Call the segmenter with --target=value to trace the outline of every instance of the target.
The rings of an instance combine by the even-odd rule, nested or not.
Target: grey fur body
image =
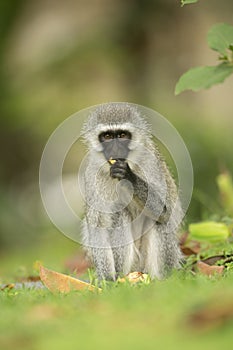
[[[166,277],[170,270],[180,267],[181,255],[177,239],[178,224],[182,215],[182,210],[177,195],[176,185],[167,167],[151,137],[149,126],[136,108],[126,103],[108,103],[100,106],[91,114],[83,128],[83,138],[89,150],[85,164],[85,170],[83,176],[83,182],[86,204],[86,211],[82,227],[82,240],[88,256],[95,267],[99,279],[114,279],[120,274],[126,274],[133,271],[140,271],[149,274],[152,278],[156,277],[160,279]],[[127,158],[127,163],[134,177],[133,182],[110,177],[110,170],[111,166],[104,157],[102,146],[98,138],[100,131],[120,129],[127,130],[133,135],[129,147],[129,154]]]

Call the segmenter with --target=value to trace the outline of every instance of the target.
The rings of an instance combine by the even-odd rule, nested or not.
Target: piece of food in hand
[[[116,163],[116,159],[111,158],[107,161],[112,165]]]
[[[145,274],[141,272],[132,272],[123,277],[124,278],[119,278],[118,281],[122,283],[126,282],[126,280],[133,284],[139,282],[149,282],[149,278],[148,274]]]

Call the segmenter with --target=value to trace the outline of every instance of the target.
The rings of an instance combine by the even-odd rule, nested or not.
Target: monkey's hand
[[[137,207],[144,211],[146,215],[154,220],[158,224],[166,223],[170,216],[169,212],[167,209],[166,203],[163,202],[155,188],[150,184],[145,181],[135,174],[130,168],[128,164],[125,160],[119,159],[115,160],[111,164],[110,172],[110,176],[119,180],[125,179],[131,182],[133,186],[134,192],[133,198],[135,203]],[[148,199],[148,193],[150,193],[149,200]]]
[[[110,171],[110,175],[112,178],[116,178],[120,180],[125,179],[129,180],[129,181],[133,182],[135,176],[131,170],[128,164],[125,160],[117,159],[114,164],[111,165]]]

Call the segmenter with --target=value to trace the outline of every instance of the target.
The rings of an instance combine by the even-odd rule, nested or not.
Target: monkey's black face
[[[103,147],[103,152],[107,161],[111,158],[114,159],[126,159],[128,155],[129,151],[128,147],[131,139],[131,134],[129,131],[125,130],[108,130],[110,131],[102,132],[99,136],[99,140]]]

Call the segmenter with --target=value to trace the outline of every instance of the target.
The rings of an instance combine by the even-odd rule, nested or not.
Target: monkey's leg
[[[116,276],[113,254],[111,248],[92,248],[88,247],[88,253],[92,262],[95,267],[98,279],[101,280],[115,280]]]
[[[108,238],[109,234],[107,230],[97,228],[87,224],[87,220],[84,218],[82,229],[82,242],[85,249],[90,260],[95,267],[98,279],[115,280],[115,269],[113,253],[109,241],[108,243]]]
[[[148,273],[152,278],[157,277],[158,279],[162,279],[168,276],[171,271],[175,268],[179,268],[182,257],[175,234],[171,232],[167,233],[164,229],[163,225],[154,225],[152,229],[142,237],[141,253],[144,258],[144,272]]]
[[[132,271],[131,270],[135,260],[135,252],[134,245],[135,244],[131,243],[124,246],[120,246],[112,249],[113,251],[114,260],[116,272],[118,276],[122,274],[125,275]]]

